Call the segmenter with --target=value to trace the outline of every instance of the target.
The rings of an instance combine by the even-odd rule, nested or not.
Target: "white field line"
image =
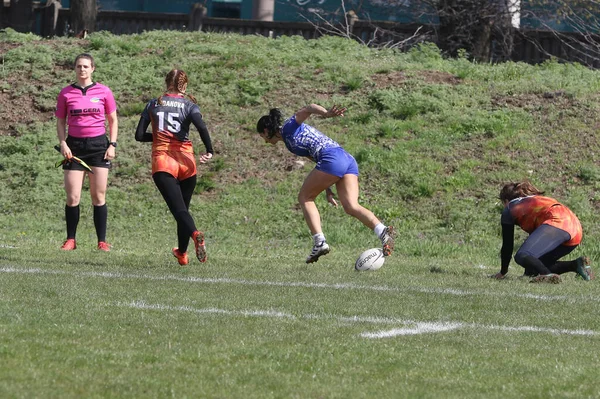
[[[195,308],[188,306],[174,306],[159,304],[149,304],[144,301],[133,301],[128,303],[118,303],[119,306],[145,310],[156,310],[166,312],[188,312],[201,315],[208,314],[248,317],[265,317],[277,319],[310,320],[324,320],[344,323],[381,324],[389,324],[400,325],[404,327],[374,332],[364,332],[359,335],[364,338],[389,338],[404,335],[412,335],[443,332],[459,329],[494,330],[499,331],[545,333],[559,335],[598,336],[598,332],[591,330],[574,330],[527,326],[503,326],[456,322],[427,322],[381,317],[346,316],[307,314],[297,316],[290,313],[272,310],[230,310],[214,308]]]
[[[96,272],[51,270],[38,268],[26,268],[0,267],[0,273],[34,274],[64,275],[97,278],[132,279],[142,279],[156,281],[175,281],[188,283],[209,284],[225,284],[255,286],[267,286],[301,288],[345,290],[363,290],[383,292],[413,292],[429,294],[439,294],[459,296],[467,296],[510,297],[549,301],[563,301],[569,303],[577,303],[581,301],[582,297],[570,295],[542,295],[526,293],[520,294],[498,292],[467,290],[448,288],[395,287],[388,286],[364,285],[349,283],[328,284],[324,283],[289,282],[265,281],[225,278],[213,278],[185,277],[172,275],[156,276],[141,274],[106,272]],[[600,297],[592,296],[584,296],[585,301],[600,302]]]
[[[550,328],[529,326],[519,326],[515,327],[509,326],[485,325],[466,323],[451,323],[423,322],[416,324],[415,328],[404,328],[365,333],[360,334],[361,337],[370,338],[388,338],[403,335],[410,335],[427,333],[448,331],[461,328],[481,329],[490,330],[495,330],[511,332],[526,332],[547,333],[557,335],[599,336],[600,333],[592,330],[587,330],[579,329],[575,330]]]
[[[415,326],[411,328],[398,328],[386,331],[370,332],[365,332],[359,335],[365,338],[388,338],[403,335],[413,335],[449,331],[465,327],[464,323],[455,323],[425,322],[415,323]]]

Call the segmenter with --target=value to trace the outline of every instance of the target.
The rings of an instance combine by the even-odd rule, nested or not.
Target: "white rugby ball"
[[[358,271],[378,270],[384,264],[385,258],[383,252],[381,248],[372,248],[363,252],[358,258],[355,263],[355,269]]]

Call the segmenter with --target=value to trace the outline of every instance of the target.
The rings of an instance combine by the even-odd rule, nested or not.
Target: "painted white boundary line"
[[[580,329],[576,330],[547,328],[543,327],[525,326],[512,327],[510,326],[485,325],[466,323],[450,323],[423,322],[416,323],[416,327],[412,329],[408,328],[396,329],[359,334],[361,337],[370,338],[388,338],[403,335],[410,335],[434,332],[440,332],[463,328],[505,331],[510,332],[524,332],[547,333],[555,335],[595,336],[600,335],[598,331]]]
[[[208,314],[231,316],[281,318],[297,320],[301,319],[314,320],[327,320],[344,323],[381,324],[393,324],[406,326],[405,327],[382,331],[361,333],[359,337],[368,338],[388,338],[405,335],[412,335],[443,332],[459,329],[466,329],[526,332],[541,333],[548,333],[558,335],[597,336],[598,332],[591,330],[574,330],[549,328],[529,326],[502,326],[455,322],[424,322],[381,317],[346,316],[307,314],[297,316],[292,314],[273,310],[230,310],[214,308],[195,308],[187,306],[174,306],[159,304],[149,304],[144,301],[133,301],[128,303],[119,303],[118,306],[147,310],[154,310],[166,312],[188,312],[201,315]]]
[[[465,325],[461,323],[451,323],[423,322],[415,323],[415,326],[411,328],[398,328],[386,331],[370,332],[372,333],[367,332],[360,334],[361,337],[368,338],[388,338],[403,335],[413,335],[440,332],[449,331],[465,327]]]
[[[203,284],[231,284],[254,286],[293,287],[319,289],[352,290],[364,290],[384,292],[413,292],[431,294],[438,294],[462,296],[512,297],[548,301],[563,301],[569,303],[579,303],[582,297],[562,295],[540,295],[527,293],[523,294],[513,294],[502,292],[478,291],[468,291],[459,289],[445,288],[394,287],[387,286],[363,285],[348,283],[329,284],[323,283],[289,282],[264,281],[224,278],[213,278],[185,277],[172,275],[156,276],[141,274],[105,272],[77,272],[36,268],[26,268],[0,267],[0,273],[34,274],[64,275],[97,278],[132,279],[141,279],[157,281],[173,281]],[[584,300],[600,302],[600,297],[586,296]]]

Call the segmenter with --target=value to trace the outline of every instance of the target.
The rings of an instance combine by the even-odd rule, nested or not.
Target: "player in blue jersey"
[[[278,141],[283,141],[288,150],[296,155],[309,158],[317,164],[306,178],[299,193],[298,198],[307,224],[313,236],[314,245],[310,254],[306,259],[307,263],[316,262],[320,256],[328,254],[330,250],[322,230],[320,216],[314,201],[321,192],[325,191],[329,203],[338,206],[330,186],[335,185],[339,199],[345,212],[361,221],[364,225],[373,230],[381,241],[384,255],[389,256],[394,249],[393,228],[385,225],[370,211],[359,204],[358,166],[354,158],[336,142],[313,127],[303,122],[313,114],[326,118],[343,116],[346,108],[335,106],[328,109],[316,104],[310,104],[297,111],[293,116],[284,121],[281,111],[275,108],[270,110],[269,115],[262,116],[257,123],[257,131],[266,142],[275,145]]]

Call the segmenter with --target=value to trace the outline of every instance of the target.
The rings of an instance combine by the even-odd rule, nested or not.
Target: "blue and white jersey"
[[[296,155],[306,157],[311,157],[315,162],[319,161],[320,152],[324,149],[341,147],[339,144],[313,127],[304,123],[298,125],[295,115],[286,120],[281,129],[281,135],[288,150]]]

